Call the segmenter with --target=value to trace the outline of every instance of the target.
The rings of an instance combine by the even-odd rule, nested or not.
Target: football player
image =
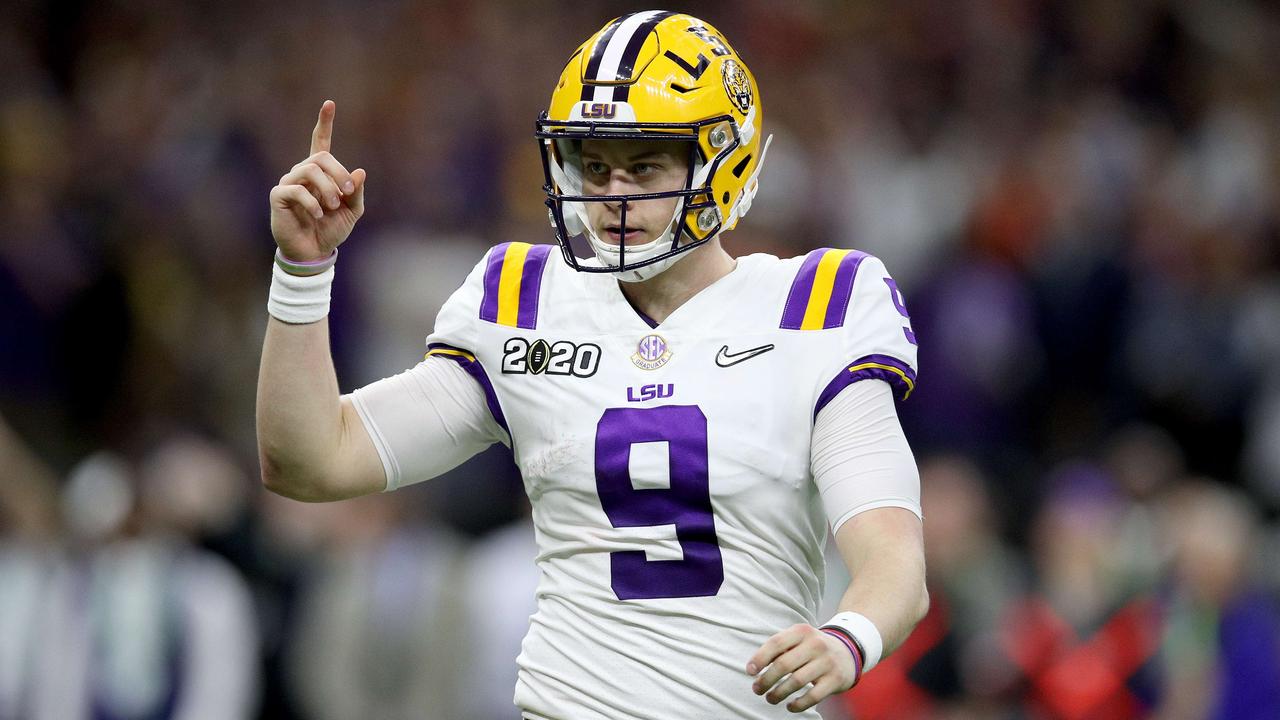
[[[271,195],[276,254],[258,396],[258,433],[264,483],[277,493],[314,502],[396,489],[443,473],[494,442],[511,447],[533,507],[540,575],[536,608],[520,656],[515,701],[526,718],[777,718],[794,712],[817,718],[816,702],[850,687],[904,639],[926,610],[917,468],[895,412],[894,395],[905,398],[915,386],[915,340],[902,297],[880,260],[855,250],[819,249],[795,258],[729,255],[721,240],[751,208],[766,151],[759,88],[743,60],[713,26],[687,15],[649,10],[613,19],[572,53],[536,127],[556,245],[509,242],[490,249],[439,313],[421,364],[341,397],[329,353],[326,318],[337,250],[364,210],[365,171],[348,171],[330,152],[336,106],[323,104],[308,157],[284,176]],[[817,618],[828,527],[853,578],[834,618]]]

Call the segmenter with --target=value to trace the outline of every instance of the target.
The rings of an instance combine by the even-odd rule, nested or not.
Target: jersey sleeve
[[[440,309],[433,332],[427,337],[427,352],[422,363],[398,375],[378,381],[352,392],[353,403],[382,460],[389,490],[434,477],[452,468],[495,442],[509,442],[505,419],[489,376],[475,353],[479,340],[479,326],[486,297],[485,278],[497,252],[499,264],[507,246],[500,246],[489,251]]]
[[[387,481],[386,492],[443,474],[496,442],[505,441],[504,432],[487,409],[483,392],[461,367],[440,358],[429,357],[416,366],[397,375],[374,382],[351,393],[352,402],[381,459]]]
[[[500,270],[512,244],[505,243],[490,250],[472,270],[463,284],[446,302],[439,312],[433,331],[426,339],[427,349],[426,358],[438,358],[454,362],[473,378],[483,393],[486,406],[493,419],[505,434],[503,442],[509,441],[509,430],[496,393],[488,374],[478,357],[480,323],[491,309],[493,293],[490,287],[495,266]]]
[[[458,363],[482,387],[489,412],[505,434],[504,442],[510,443],[510,431],[490,377],[479,358],[479,338],[482,325],[505,326],[528,329],[536,328],[543,273],[553,246],[513,242],[506,242],[493,247],[473,269],[464,283],[445,304],[438,315],[434,329],[427,339],[427,357],[439,357]]]
[[[849,519],[864,511],[885,507],[901,507],[921,517],[919,474],[912,452],[899,423],[890,388],[880,383],[859,383],[838,394],[816,417],[811,442],[811,472],[822,497],[823,504],[833,535]]]
[[[822,263],[830,264],[830,295],[821,314],[827,328],[838,325],[838,340],[833,349],[839,355],[831,359],[832,369],[815,402],[814,417],[844,389],[861,380],[876,379],[888,383],[899,400],[906,400],[914,390],[917,376],[917,343],[901,291],[881,261],[876,257],[853,250],[826,250],[821,260],[816,276],[822,280]]]
[[[918,471],[897,417],[893,398],[906,399],[914,389],[916,380],[916,341],[902,294],[880,259],[856,250],[821,248],[808,253],[799,263],[786,298],[780,329],[812,334],[822,339],[813,351],[821,353],[814,386],[810,471],[819,490],[833,533],[857,513],[881,507],[902,507],[920,516]],[[859,383],[870,378],[884,383]]]

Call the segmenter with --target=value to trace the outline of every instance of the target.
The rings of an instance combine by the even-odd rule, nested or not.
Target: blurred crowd
[[[342,251],[330,325],[344,392],[417,363],[436,311],[487,247],[503,240],[550,242],[532,126],[568,53],[610,18],[638,7],[615,1],[174,2],[163,0],[51,3],[15,0],[0,10],[0,556],[0,720],[59,718],[510,718],[515,656],[533,604],[534,549],[518,472],[500,447],[430,484],[324,507],[269,495],[259,486],[252,411],[273,245],[267,224],[267,191],[304,153],[321,101],[338,102],[334,155],[368,171],[367,213]],[[726,240],[730,252],[793,256],[819,246],[857,247],[882,257],[903,290],[920,344],[920,387],[899,410],[921,466],[932,610],[910,641],[852,692],[823,706],[827,718],[1280,718],[1280,83],[1280,7],[1241,0],[943,0],[690,3],[679,6],[723,30],[760,80],[766,130],[776,134],[753,213]]]

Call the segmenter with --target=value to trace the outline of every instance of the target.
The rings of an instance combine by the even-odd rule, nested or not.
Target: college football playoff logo
[[[670,349],[665,341],[660,335],[650,334],[641,339],[637,346],[637,352],[631,356],[631,360],[636,366],[646,370],[654,370],[660,368],[668,362],[672,354]]]
[[[744,68],[731,59],[727,59],[721,66],[724,86],[728,96],[738,110],[744,114],[748,113],[752,104],[752,94],[749,79]]]
[[[578,344],[567,341],[549,341],[542,339],[529,340],[523,337],[512,337],[505,342],[503,350],[502,373],[507,374],[556,375],[586,378],[594,375],[598,369],[601,356],[601,348],[593,343]]]

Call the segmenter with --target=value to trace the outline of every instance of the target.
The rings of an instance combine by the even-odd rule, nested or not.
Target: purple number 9
[[[715,530],[709,491],[707,421],[698,406],[664,406],[649,408],[607,408],[598,423],[596,441],[596,480],[602,508],[615,528],[673,525],[684,555],[682,560],[649,561],[642,550],[611,552],[611,586],[620,600],[709,596],[716,595],[724,579],[723,566]],[[637,489],[632,482],[629,469],[632,444],[664,441],[668,444],[669,488]]]

